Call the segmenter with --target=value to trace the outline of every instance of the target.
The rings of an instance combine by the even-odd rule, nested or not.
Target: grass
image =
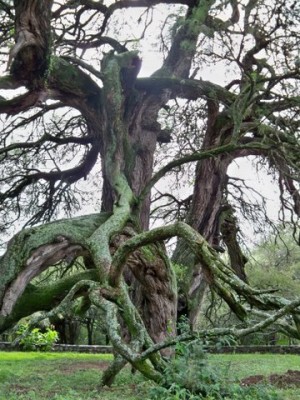
[[[275,373],[283,373],[289,370],[300,370],[300,355],[268,354],[215,354],[213,355],[209,355],[209,358],[213,364],[216,364],[223,367],[224,369],[229,368],[230,374],[234,375],[238,379],[252,375],[269,375]]]
[[[118,378],[115,385],[110,389],[103,389],[99,390],[100,379],[102,370],[113,357],[110,355],[96,355],[69,353],[0,352],[0,400],[42,400],[46,399],[55,400],[94,400],[98,399],[117,400],[135,400],[140,399],[140,392],[143,388],[141,375],[136,374],[132,377],[128,367]]]
[[[118,377],[112,388],[100,389],[99,386],[102,370],[113,357],[109,354],[101,355],[66,353],[0,352],[0,400],[101,400],[130,400],[147,399],[147,391],[150,385],[137,373],[132,375],[129,368],[125,369]],[[290,369],[300,370],[300,357],[296,355],[285,355],[251,354],[247,355],[235,354],[227,354],[225,355],[209,355],[210,363],[218,365],[231,380],[233,376],[238,379],[252,375],[269,375],[273,373],[282,373]],[[284,399],[289,400],[300,400],[300,388],[281,391]]]
[[[227,374],[230,378],[233,376],[238,379],[244,378],[253,375],[262,375],[266,376],[277,373],[279,374],[284,373],[289,370],[300,370],[300,355],[269,354],[215,354],[209,356],[211,363],[216,365],[223,370],[225,375]],[[285,400],[300,400],[300,388],[279,390],[278,391]]]

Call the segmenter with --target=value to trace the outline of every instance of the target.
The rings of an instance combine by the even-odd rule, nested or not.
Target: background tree
[[[250,259],[247,268],[247,274],[252,285],[256,287],[267,289],[268,287],[271,288],[276,289],[284,296],[291,299],[296,297],[299,290],[300,247],[291,239],[291,234],[288,229],[281,228],[275,242],[273,237],[268,238],[257,246],[253,252],[253,258]]]
[[[289,229],[282,227],[278,227],[277,234],[270,235],[260,241],[257,245],[252,248],[246,267],[246,271],[247,281],[255,288],[262,290],[271,290],[287,299],[292,299],[296,298],[299,292],[299,262],[300,248],[292,237],[292,233]],[[200,320],[200,329],[222,326],[231,326],[239,323],[238,319],[221,297],[217,296],[212,289],[205,298]],[[285,344],[288,342],[297,343],[294,339],[287,338],[288,334],[282,325],[274,324],[262,332],[254,333],[240,340],[242,344],[274,344],[278,343]],[[257,310],[252,316],[254,324],[266,316],[263,311]]]
[[[245,321],[254,308],[268,312],[264,319],[253,326],[197,332],[197,336],[233,333],[237,338],[275,322],[284,325],[286,313],[293,318],[288,334],[299,337],[299,300],[289,300],[249,287],[244,270],[246,259],[239,248],[237,219],[231,201],[253,216],[258,208],[245,202],[242,186],[227,175],[229,165],[238,158],[253,156],[275,176],[280,186],[282,210],[287,209],[295,225],[300,212],[299,181],[299,5],[291,0],[285,2],[201,0],[157,1],[132,0],[111,2],[83,0],[74,1],[17,0],[0,2],[2,25],[2,66],[0,111],[4,116],[1,137],[1,208],[3,233],[17,222],[27,226],[11,239],[1,260],[0,301],[0,330],[5,330],[23,316],[38,310],[48,311],[48,317],[68,312],[74,299],[82,297],[105,313],[107,333],[118,355],[102,382],[108,384],[127,361],[149,378],[160,381],[165,362],[161,356],[172,343],[194,337],[195,331],[176,338],[177,299],[181,300],[179,311],[187,315],[194,330],[207,285],[223,298],[240,320]],[[186,200],[173,198],[180,211],[175,223],[149,230],[151,190],[156,183],[174,169],[179,170],[190,163],[195,163],[192,195]],[[34,284],[31,280],[49,267],[58,264],[63,268],[80,256],[84,261],[84,269],[46,286]],[[138,78],[143,59],[138,50],[145,53],[154,33],[162,64],[150,77]],[[172,261],[185,267],[186,276],[177,290],[175,273],[162,242],[172,237],[179,237]],[[97,206],[92,214],[74,218],[83,198],[89,203],[83,189],[93,197],[90,206],[101,200],[101,213]],[[210,68],[225,71],[222,85],[204,78]],[[172,159],[157,167],[157,144],[163,145]],[[228,250],[231,267],[225,264],[214,249],[221,250],[221,239]],[[93,178],[99,190],[89,188]],[[67,218],[56,220],[62,213]]]

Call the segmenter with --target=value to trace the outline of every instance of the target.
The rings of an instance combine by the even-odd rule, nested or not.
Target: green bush
[[[153,400],[198,400],[202,399],[213,400],[276,400],[280,399],[279,395],[274,391],[262,386],[243,387],[238,384],[233,382],[228,379],[228,371],[221,371],[215,367],[211,366],[208,361],[207,356],[202,344],[197,341],[190,344],[177,346],[175,358],[169,363],[164,372],[164,380],[161,385],[155,387],[150,390],[150,398]]]
[[[16,332],[17,336],[16,341],[24,350],[29,351],[50,351],[53,345],[58,339],[58,332],[48,327],[45,332],[41,332],[40,328],[35,328],[30,330],[28,324],[20,324]]]

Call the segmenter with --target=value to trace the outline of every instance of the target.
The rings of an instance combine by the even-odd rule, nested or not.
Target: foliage
[[[115,383],[112,388],[103,388],[97,393],[99,381],[99,369],[104,368],[107,362],[112,359],[112,355],[105,354],[59,353],[3,352],[0,355],[0,400],[58,400],[76,400],[80,399],[93,400],[127,400],[150,399],[149,391],[154,385],[149,382],[145,382],[138,373],[132,374],[129,367],[123,370]],[[217,355],[208,355],[208,363],[212,365],[217,369],[230,370],[230,380],[240,379],[252,375],[262,374],[266,376],[274,372],[284,372],[290,369],[299,370],[299,355],[241,354],[219,354]],[[278,390],[284,399],[298,400],[299,390],[295,389]],[[171,396],[172,400],[177,399]],[[166,396],[163,400],[167,400]]]
[[[272,237],[267,238],[254,248],[247,270],[248,277],[252,285],[260,289],[272,289],[276,290],[282,295],[288,298],[293,298],[298,295],[300,288],[300,247],[292,237],[291,232],[287,229],[279,228],[276,240]]]
[[[186,281],[185,280],[187,273],[187,266],[183,264],[180,264],[173,262],[172,265],[174,269],[174,273],[175,272],[178,284],[182,284]]]
[[[196,400],[200,399],[219,400],[223,399],[248,400],[275,400],[280,398],[275,391],[262,387],[242,387],[238,384],[233,382],[229,377],[228,370],[222,370],[218,367],[211,364],[203,347],[202,343],[195,342],[184,345],[182,344],[176,347],[176,356],[164,371],[164,380],[161,385],[151,389],[151,399],[156,400]]]
[[[41,351],[46,352],[51,350],[53,346],[58,340],[58,334],[55,330],[50,327],[46,328],[45,332],[41,332],[41,328],[36,328],[30,329],[29,324],[21,324],[17,327],[16,334],[17,334],[16,341],[24,350],[29,351]]]
[[[131,374],[130,368],[126,368],[119,376],[113,388],[104,388],[99,391],[99,374],[113,358],[111,354],[54,353],[40,352],[4,352],[0,354],[0,400],[14,400],[18,399],[35,400],[76,400],[80,399],[93,400],[116,400],[120,399],[129,400],[138,400],[146,397],[146,392],[147,386],[140,374]]]
[[[267,237],[263,239],[255,246],[250,251],[248,248],[249,259],[245,268],[248,281],[250,282],[251,286],[259,290],[271,291],[285,297],[287,299],[292,299],[298,296],[300,289],[300,247],[293,237],[293,233],[289,228],[285,228],[279,225],[275,228],[277,233],[275,237],[269,233]],[[197,327],[204,329],[208,327],[225,326],[231,326],[239,323],[238,319],[223,299],[217,296],[215,292],[211,289],[208,293],[203,304],[203,310],[201,314],[201,321]],[[298,343],[298,339],[289,337],[287,333],[280,331],[280,327],[273,325],[263,331],[251,334],[237,341],[243,344],[285,344]],[[252,314],[253,322],[258,320],[264,315]],[[216,345],[220,342],[220,338],[217,338]],[[234,342],[234,338],[228,339]]]

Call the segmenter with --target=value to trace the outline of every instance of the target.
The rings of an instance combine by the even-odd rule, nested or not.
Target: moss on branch
[[[195,100],[199,98],[203,98],[218,101],[228,107],[235,101],[236,97],[234,94],[220,86],[211,82],[202,80],[187,79],[183,79],[172,77],[152,77],[150,78],[142,78],[138,79],[135,86],[139,90],[147,90],[148,93],[161,94],[166,89],[172,90],[172,97],[176,96],[192,100]]]
[[[98,85],[85,73],[81,69],[62,58],[55,56],[51,56],[49,65],[48,70],[46,76],[46,86],[60,91],[70,95],[75,95],[79,97],[86,97],[100,96],[101,91]]]
[[[283,316],[294,312],[300,305],[300,299],[298,298],[287,305],[283,307],[272,315],[269,315],[261,321],[253,325],[242,328],[232,327],[220,328],[216,328],[203,330],[192,332],[185,333],[173,338],[169,338],[163,342],[155,344],[140,354],[139,359],[144,360],[148,358],[152,354],[162,350],[163,349],[177,344],[182,342],[191,341],[197,339],[218,337],[230,335],[236,338],[240,338],[248,335],[255,332],[262,331],[269,326],[274,323],[278,320]],[[299,334],[298,332],[297,338],[299,338]]]
[[[120,329],[120,325],[118,319],[118,310],[117,306],[101,298],[101,307],[104,311],[106,316],[106,322],[107,332],[112,343],[115,351],[126,360],[131,363],[131,365],[143,374],[147,378],[156,382],[160,382],[162,379],[162,374],[155,369],[152,364],[149,363],[145,360],[141,360],[139,356],[139,352],[143,344],[142,342],[136,340],[135,334],[129,325],[129,332],[134,334],[131,340],[132,345],[133,344],[134,348],[124,342],[119,333]],[[112,379],[112,372],[118,372],[118,370],[114,371],[111,371],[111,375],[107,373],[107,378]],[[95,302],[93,303],[99,306],[99,301],[97,297],[94,297]],[[146,332],[145,328],[141,329]],[[134,310],[134,306],[129,306],[133,307]]]
[[[48,255],[46,246],[52,244],[54,250],[56,245],[61,248],[60,244],[67,239],[66,250],[69,245],[80,245],[84,248],[86,243],[86,239],[103,223],[106,221],[110,214],[106,213],[102,213],[58,221],[28,229],[24,229],[12,238],[5,253],[0,259],[0,295],[1,307],[2,309],[4,297],[9,288],[26,267],[30,269],[30,263],[41,262],[39,263],[47,262]],[[34,254],[33,259],[31,256]]]
[[[134,199],[133,194],[125,178],[120,173],[115,180],[115,186],[118,197],[118,201],[114,206],[112,215],[97,229],[96,229],[86,242],[93,258],[95,264],[99,270],[101,279],[104,279],[110,268],[111,263],[110,242],[112,236],[122,231],[122,230],[130,218],[131,210],[131,205]]]
[[[15,305],[12,312],[7,317],[0,317],[0,333],[11,327],[15,324],[22,318],[38,311],[49,311],[54,307],[60,303],[72,287],[78,282],[84,280],[92,280],[97,281],[98,277],[97,269],[91,269],[59,280],[51,284],[37,286],[32,284],[29,284]]]
[[[128,240],[118,249],[113,258],[111,273],[110,278],[112,284],[117,284],[123,270],[125,262],[131,252],[142,246],[155,242],[163,240],[176,236],[183,238],[191,250],[202,264],[204,268],[211,272],[214,281],[218,281],[220,288],[226,284],[238,294],[246,299],[249,303],[258,308],[266,310],[271,309],[281,309],[288,306],[291,302],[283,298],[263,293],[250,287],[247,283],[240,279],[219,257],[216,251],[212,249],[201,235],[188,225],[182,222],[177,223],[159,228],[154,229],[150,231],[142,233]],[[245,316],[245,309],[237,308],[238,313],[244,320]],[[228,295],[227,290],[219,293],[222,294]]]

